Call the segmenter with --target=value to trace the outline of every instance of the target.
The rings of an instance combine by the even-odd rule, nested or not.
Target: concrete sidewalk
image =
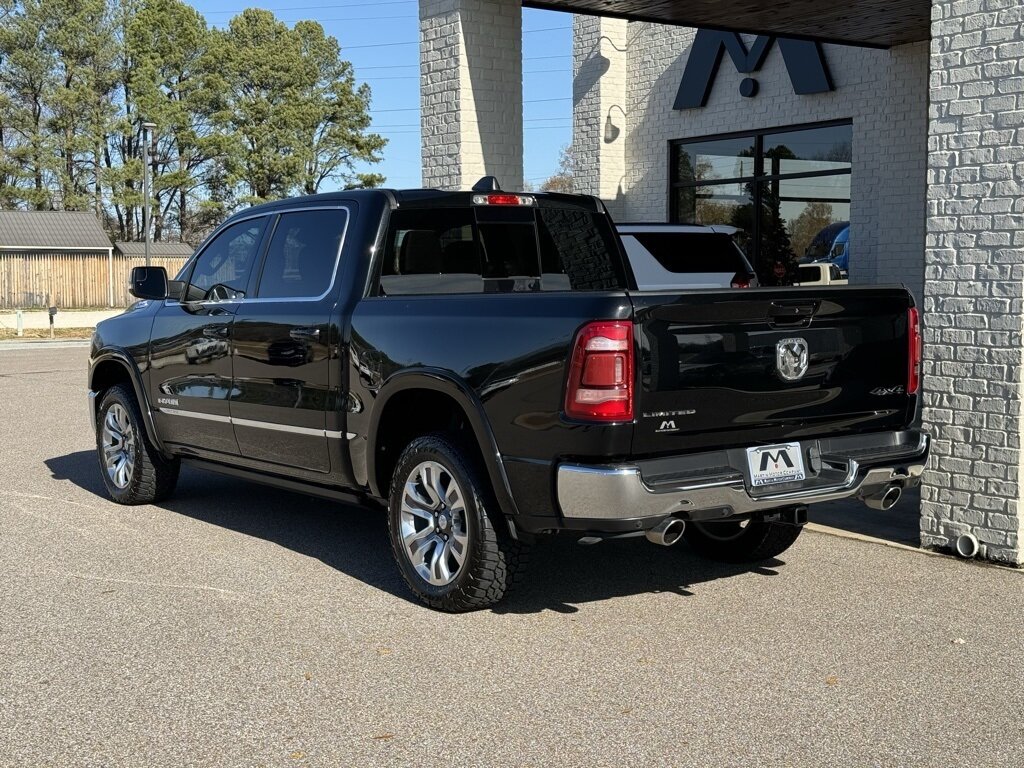
[[[114,308],[105,310],[83,310],[63,309],[59,310],[54,319],[54,328],[93,328],[102,320],[115,316],[124,312],[126,308]],[[49,327],[49,318],[47,310],[22,310],[23,329],[45,329]],[[15,329],[17,325],[17,311],[11,310],[0,311],[0,329]]]

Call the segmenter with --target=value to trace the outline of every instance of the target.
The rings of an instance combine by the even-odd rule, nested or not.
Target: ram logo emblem
[[[806,374],[809,364],[809,353],[807,341],[802,338],[787,338],[779,341],[776,346],[776,367],[781,378],[787,381],[794,381],[799,380]]]

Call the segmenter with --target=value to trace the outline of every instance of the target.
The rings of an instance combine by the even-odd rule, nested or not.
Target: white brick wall
[[[739,96],[739,85],[743,77],[725,55],[706,108],[675,112],[672,108],[694,29],[632,22],[628,26],[626,123],[628,137],[622,148],[626,174],[624,210],[618,216],[633,220],[664,221],[668,216],[668,144],[669,140],[840,119],[853,119],[853,169],[851,187],[851,219],[853,226],[851,281],[861,283],[904,282],[920,300],[923,275],[927,109],[927,47],[924,43],[899,47],[889,51],[826,45],[825,52],[836,88],[832,93],[799,96],[794,93],[781,54],[774,46],[757,78],[761,90],[752,100]],[[594,115],[595,98],[588,101],[576,95],[574,129],[606,120],[606,114]],[[594,132],[590,130],[573,137],[577,157],[593,155]],[[608,148],[602,148],[601,161],[605,162]]]
[[[523,181],[522,14],[519,0],[420,0],[421,117],[423,186],[467,190],[483,175],[495,175],[505,189],[521,189]]]
[[[981,557],[1022,565],[1021,458],[1022,315],[1024,306],[1024,7],[1019,0],[932,0],[932,21],[926,265],[924,289],[925,393],[924,424],[935,439],[922,493],[922,545],[948,549],[959,535],[971,533],[981,542]]]
[[[575,15],[573,19],[573,104],[574,191],[582,193],[596,195],[605,201],[613,217],[621,220],[626,214],[625,189],[627,177],[626,164],[627,121],[626,108],[628,88],[627,21],[593,16]]]

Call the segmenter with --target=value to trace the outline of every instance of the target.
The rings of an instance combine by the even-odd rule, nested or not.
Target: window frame
[[[246,280],[245,296],[240,299],[236,298],[216,300],[183,301],[180,295],[177,299],[166,298],[164,304],[197,306],[237,304],[247,300],[255,288],[253,280],[257,267],[261,267],[263,254],[268,241],[268,234],[271,230],[273,214],[269,212],[261,212],[256,214],[226,220],[208,237],[179,271],[175,277],[175,282],[182,282],[184,287],[190,285],[192,276],[200,259],[222,234],[232,227],[245,222],[258,219],[265,219],[261,236],[254,255],[253,265]]]
[[[165,304],[218,305],[249,303],[291,302],[298,301],[306,302],[321,301],[329,296],[337,285],[342,253],[347,240],[348,229],[353,217],[352,205],[332,203],[319,205],[308,205],[261,212],[227,219],[205,239],[175,276],[175,281],[188,283],[195,267],[202,255],[223,232],[232,226],[249,220],[261,218],[267,219],[261,240],[258,246],[253,269],[250,273],[245,297],[240,299],[214,300],[195,302],[184,302],[179,299],[165,299]],[[346,220],[337,254],[331,283],[320,297],[285,298],[258,298],[255,294],[262,276],[266,255],[279,218],[282,214],[315,210],[339,210],[345,210]]]
[[[694,191],[695,199],[700,190],[733,184],[751,184],[750,202],[753,212],[760,212],[762,205],[763,185],[767,183],[778,185],[785,181],[821,177],[846,175],[852,178],[853,164],[853,119],[841,119],[759,129],[673,139],[668,142],[667,163],[667,191],[668,221],[673,224],[695,224],[681,221],[676,203],[678,189],[690,189]],[[774,135],[822,129],[831,127],[849,127],[851,131],[851,155],[850,168],[818,171],[771,174],[765,172],[764,139]],[[677,181],[675,177],[677,148],[683,145],[749,137],[754,148],[753,173],[749,176],[716,179],[705,182]],[[753,218],[753,231],[748,234],[753,250],[747,257],[756,272],[760,255],[761,233],[761,216],[756,214]],[[820,202],[844,203],[852,205],[852,184],[851,180],[851,200],[824,199]],[[780,203],[793,199],[779,196]]]
[[[241,301],[248,303],[302,302],[317,302],[328,298],[335,289],[341,264],[341,259],[346,241],[349,225],[352,219],[352,212],[349,206],[341,204],[331,204],[288,208],[272,212],[273,220],[268,226],[259,257],[258,271],[251,298],[247,297]],[[331,275],[331,280],[327,287],[320,295],[311,297],[260,297],[258,291],[269,255],[270,247],[282,217],[291,213],[320,212],[323,211],[344,211],[345,221],[341,229],[341,235]]]

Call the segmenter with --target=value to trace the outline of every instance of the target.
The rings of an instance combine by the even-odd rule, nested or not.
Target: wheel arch
[[[378,497],[387,498],[391,475],[401,450],[414,438],[426,432],[445,430],[426,426],[443,424],[451,415],[464,419],[465,434],[470,437],[482,461],[501,509],[507,515],[516,515],[517,511],[496,441],[479,399],[464,383],[447,372],[424,369],[395,374],[385,383],[376,399],[370,423],[367,457],[367,475],[371,491]],[[402,423],[403,415],[428,413],[425,419],[412,418],[408,429],[396,430],[394,425]]]
[[[142,379],[142,375],[132,358],[126,351],[118,349],[105,349],[91,360],[89,375],[89,391],[96,393],[96,397],[91,398],[93,411],[91,415],[94,423],[97,417],[101,393],[118,384],[129,383],[135,394],[148,436],[156,448],[164,455],[169,455],[163,445],[156,430],[152,412]]]

